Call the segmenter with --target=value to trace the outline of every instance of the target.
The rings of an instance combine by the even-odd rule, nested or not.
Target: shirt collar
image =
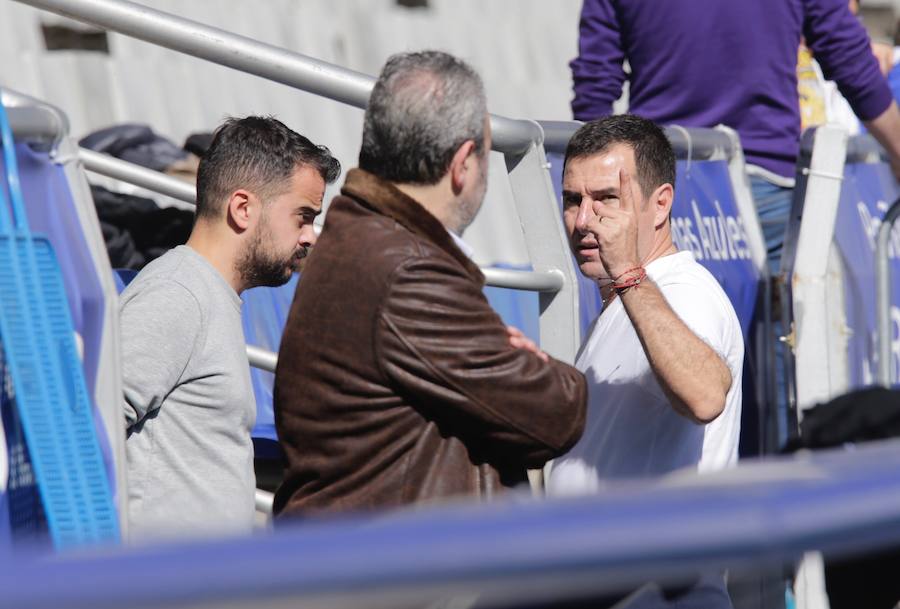
[[[473,259],[474,253],[473,248],[452,231],[449,230],[447,231],[457,246],[468,258]]]

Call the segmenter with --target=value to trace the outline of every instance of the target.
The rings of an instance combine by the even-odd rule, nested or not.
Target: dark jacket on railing
[[[299,515],[317,512],[391,507],[461,496],[485,499],[526,479],[526,468],[538,468],[569,449],[580,437],[585,422],[586,386],[581,372],[556,360],[545,363],[532,353],[510,347],[506,327],[482,294],[484,276],[435,217],[391,184],[356,168],[349,173],[342,194],[332,202],[322,234],[302,275],[282,339],[275,386],[275,421],[287,461],[286,477],[275,498],[275,514]]]

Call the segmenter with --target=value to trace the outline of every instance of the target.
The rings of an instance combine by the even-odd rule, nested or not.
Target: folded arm
[[[412,402],[447,431],[485,447],[501,459],[516,459],[525,467],[538,467],[548,460],[567,451],[580,437],[584,425],[586,405],[586,383],[583,375],[572,367],[551,358],[547,361],[526,347],[516,348],[511,345],[510,334],[472,279],[452,263],[431,258],[410,260],[397,271],[387,303],[378,322],[376,343],[383,371]]]

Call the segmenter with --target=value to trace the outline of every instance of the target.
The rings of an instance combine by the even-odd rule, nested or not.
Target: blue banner
[[[691,251],[695,259],[712,273],[731,301],[741,325],[745,342],[749,341],[749,328],[753,318],[760,278],[753,261],[745,224],[739,214],[729,175],[727,161],[692,161],[689,171],[685,162],[678,161],[675,194],[672,212],[672,227],[673,239],[679,250]]]
[[[848,360],[850,389],[875,384],[878,364],[877,347],[877,329],[874,254],[878,231],[884,214],[900,193],[900,189],[886,163],[870,164],[858,163],[845,166],[834,237],[844,268],[844,305],[848,335]],[[891,337],[892,366],[895,378],[900,377],[900,290],[900,226],[896,225],[891,235],[889,254],[893,278],[891,315],[893,331]]]

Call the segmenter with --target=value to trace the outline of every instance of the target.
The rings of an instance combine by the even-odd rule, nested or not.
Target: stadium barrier
[[[795,368],[794,412],[799,422],[804,410],[850,390],[877,384],[889,385],[897,377],[900,366],[900,285],[888,286],[886,271],[897,272],[900,241],[900,232],[887,215],[890,204],[898,198],[900,189],[877,143],[868,135],[849,137],[841,127],[827,126],[804,133],[792,212],[785,243],[784,259],[786,318],[793,324],[786,340],[793,349],[789,362]]]
[[[898,300],[892,292],[892,276],[890,259],[896,256],[896,246],[892,241],[894,228],[900,213],[900,198],[898,198],[887,211],[878,230],[875,258],[876,268],[876,285],[878,336],[878,381],[882,386],[889,387],[893,385],[898,376],[896,365],[892,365],[894,354],[899,350],[894,346],[898,343],[893,328],[895,319],[900,318],[900,311],[891,305]]]
[[[92,199],[82,170],[76,169],[77,159],[72,153],[75,144],[67,137],[68,122],[59,110],[17,93],[5,89],[0,92],[4,106],[8,107],[14,137],[28,222],[34,231],[45,236],[58,256],[63,285],[79,349],[87,392],[93,409],[94,431],[99,442],[108,480],[119,505],[124,494],[124,431],[121,413],[121,380],[118,351],[118,318],[115,287],[109,269],[109,263]],[[8,487],[0,500],[8,507],[13,537],[45,531],[47,523],[36,500],[38,494],[29,454],[20,430],[21,424],[13,414],[14,387],[4,379],[4,427],[10,455]]]
[[[616,487],[602,495],[541,502],[499,502],[491,504],[454,504],[388,513],[348,515],[283,524],[275,534],[246,538],[185,542],[148,548],[89,553],[59,561],[26,553],[0,555],[0,607],[99,609],[119,607],[328,607],[334,609],[443,606],[526,607],[625,592],[652,580],[679,586],[695,581],[697,572],[727,568],[733,573],[751,573],[793,564],[805,551],[818,548],[834,559],[887,549],[900,543],[900,442],[891,441],[858,447],[856,451],[841,450],[746,463],[734,469],[705,476],[685,474],[656,483],[647,482]]]

